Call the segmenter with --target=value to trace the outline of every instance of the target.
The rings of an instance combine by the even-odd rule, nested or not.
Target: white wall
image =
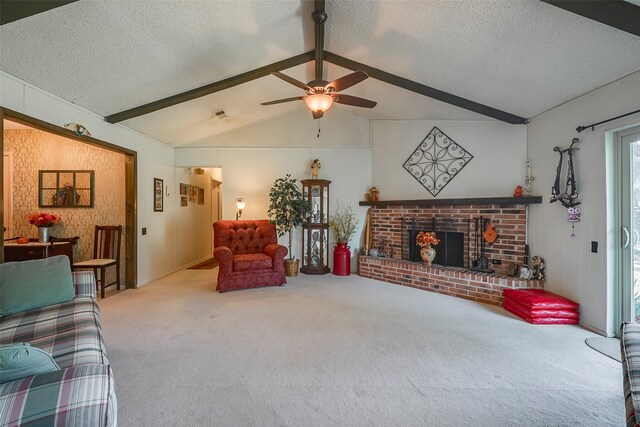
[[[423,186],[404,169],[403,164],[435,126],[473,155],[473,159],[437,194],[437,198],[470,197],[511,196],[516,185],[523,185],[526,155],[526,125],[512,125],[496,121],[432,121],[380,120],[372,122],[373,164],[373,184],[379,191],[379,197],[384,200],[429,199],[434,197]]]
[[[607,259],[616,240],[616,230],[607,228],[606,186],[605,171],[605,133],[640,121],[640,114],[613,121],[578,134],[575,129],[579,125],[587,125],[640,109],[640,71],[627,77],[553,109],[533,118],[528,126],[528,153],[533,163],[534,192],[544,196],[543,204],[530,206],[529,240],[532,253],[542,255],[547,260],[547,289],[567,297],[581,304],[581,324],[598,332],[612,334],[617,326],[613,324],[612,271],[614,265],[607,266]],[[571,228],[567,220],[567,210],[557,202],[553,204],[548,203],[559,155],[552,150],[555,145],[566,148],[575,136],[580,139],[575,157],[580,206],[582,211],[582,221],[576,224],[576,238],[570,238]],[[591,253],[591,241],[599,242],[598,254]]]
[[[81,123],[91,131],[93,137],[138,152],[138,166],[137,186],[138,202],[138,237],[137,252],[138,256],[137,277],[138,286],[177,269],[174,251],[169,249],[175,247],[176,234],[172,225],[176,219],[178,206],[171,202],[171,197],[165,197],[164,212],[153,212],[153,178],[161,178],[169,187],[169,191],[173,196],[174,163],[173,148],[121,126],[106,123],[103,118],[0,71],[0,105],[7,108],[58,126],[71,122]],[[142,227],[148,228],[148,235],[142,236],[140,231]]]
[[[338,202],[342,205],[350,204],[358,216],[360,221],[356,235],[351,242],[352,249],[358,248],[367,208],[358,207],[358,203],[370,186],[371,168],[371,152],[369,148],[246,148],[242,149],[224,148],[196,149],[176,149],[176,157],[181,162],[190,162],[195,154],[207,165],[216,164],[222,167],[223,207],[223,219],[235,219],[236,210],[234,200],[239,197],[244,197],[246,204],[242,219],[267,219],[267,212],[269,205],[269,192],[274,181],[288,173],[298,181],[311,178],[311,164],[314,159],[319,158],[322,166],[318,178],[331,180],[330,193],[330,213],[334,213]],[[298,258],[302,257],[301,240],[301,229],[294,232],[293,253]],[[281,244],[288,245],[288,239],[286,235],[278,239]],[[352,267],[355,268],[355,251],[352,250]],[[332,263],[332,246],[330,246],[330,266]]]
[[[177,267],[183,267],[208,258],[212,257],[212,232],[211,219],[212,215],[211,204],[211,169],[205,169],[203,175],[197,175],[190,172],[190,168],[175,167],[174,191],[175,197],[171,197],[171,202],[179,207],[176,217],[175,230],[176,234],[175,255]],[[204,204],[188,202],[186,207],[180,206],[180,198],[179,189],[181,183],[194,185],[204,189]]]

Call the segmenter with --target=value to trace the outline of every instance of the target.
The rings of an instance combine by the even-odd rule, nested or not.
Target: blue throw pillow
[[[31,346],[27,343],[14,343],[12,344],[0,345],[0,384],[29,376],[55,371],[60,369],[50,354],[37,348]]]
[[[75,294],[69,258],[62,255],[44,259],[16,262],[9,262],[0,264],[0,317],[20,312],[69,301],[74,298]]]

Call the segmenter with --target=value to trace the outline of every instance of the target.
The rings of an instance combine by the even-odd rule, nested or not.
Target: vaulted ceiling
[[[105,117],[109,115],[249,71],[314,49],[314,26],[311,16],[315,2],[298,0],[170,1],[87,1],[82,0],[0,26],[0,70]],[[536,0],[448,1],[326,0],[325,50],[369,66],[527,119],[640,69],[640,37]],[[123,125],[175,146],[215,145],[216,135],[306,108],[304,101],[261,107],[261,102],[304,94],[301,90],[270,75],[206,96],[123,121]],[[355,115],[369,119],[444,119],[493,120],[484,116],[371,78],[345,91],[349,94],[378,101],[378,106],[371,110],[335,104],[327,114]],[[282,71],[304,82],[313,79],[313,62]],[[352,71],[326,62],[323,77],[330,81]],[[223,120],[212,118],[212,113],[223,108],[230,117]]]

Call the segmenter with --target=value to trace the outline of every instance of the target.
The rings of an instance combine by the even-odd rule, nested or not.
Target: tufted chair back
[[[258,253],[262,253],[267,245],[273,243],[277,243],[277,235],[275,225],[266,220],[224,220],[213,223],[214,233],[214,247],[225,246],[229,248],[234,255]]]

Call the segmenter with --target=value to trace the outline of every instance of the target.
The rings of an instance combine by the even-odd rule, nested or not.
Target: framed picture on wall
[[[188,196],[184,195],[181,195],[180,198],[180,206],[183,207],[187,207],[188,205]]]
[[[180,195],[183,196],[187,196],[187,184],[181,183],[180,184]]]
[[[198,187],[194,185],[189,185],[189,202],[197,202],[198,192]]]
[[[154,178],[154,212],[163,212],[163,179]]]
[[[204,188],[202,188],[198,187],[198,204],[203,205],[204,205]]]

